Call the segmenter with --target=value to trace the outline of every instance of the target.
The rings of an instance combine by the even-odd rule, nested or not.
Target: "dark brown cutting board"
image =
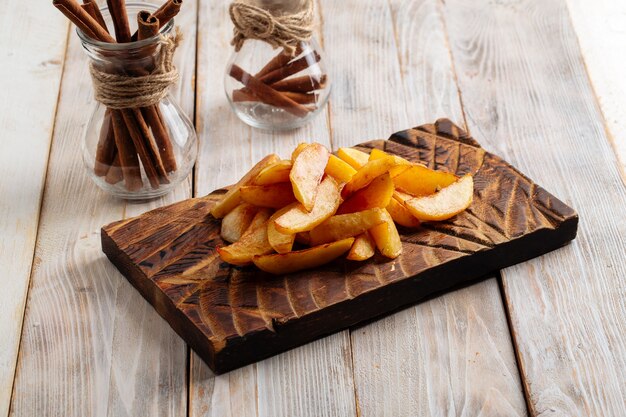
[[[379,255],[365,262],[354,262],[341,259],[320,268],[282,277],[271,276],[251,267],[234,267],[219,260],[215,247],[226,244],[220,237],[220,223],[209,214],[210,208],[226,191],[218,190],[205,197],[192,199],[154,210],[134,218],[113,223],[102,228],[102,247],[107,256],[158,312],[216,373],[222,373],[267,357],[416,302],[428,296],[556,249],[575,238],[578,218],[574,211],[498,157],[483,150],[475,140],[447,119],[441,119],[435,123],[396,133],[387,141],[379,140],[357,146],[367,152],[372,148],[378,148],[439,170],[451,171],[459,175],[474,173],[474,201],[469,209],[447,222],[425,224],[418,229],[400,229],[404,253],[393,261]]]

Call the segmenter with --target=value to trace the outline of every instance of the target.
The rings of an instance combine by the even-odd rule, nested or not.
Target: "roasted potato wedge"
[[[268,240],[267,227],[267,220],[253,229],[247,230],[237,242],[227,246],[217,248],[218,254],[223,261],[236,265],[246,265],[250,263],[254,256],[267,254],[274,251]]]
[[[306,269],[317,267],[332,261],[347,252],[351,247],[355,238],[347,238],[342,240],[313,247],[307,249],[280,254],[276,254],[260,256],[255,256],[253,259],[254,264],[263,271],[277,275],[287,274]]]
[[[291,170],[292,164],[290,160],[282,160],[267,167],[260,172],[254,179],[250,185],[269,185],[271,184],[288,182],[290,181],[289,176]]]
[[[310,231],[311,245],[317,245],[356,236],[366,231],[379,224],[383,223],[386,219],[384,213],[386,213],[385,209],[376,208],[354,213],[338,215],[333,216],[315,228]]]
[[[406,207],[399,201],[395,198],[391,198],[389,203],[386,208],[391,216],[395,223],[405,227],[415,228],[420,226],[420,221],[412,215]]]
[[[248,203],[242,203],[237,206],[224,217],[222,221],[220,234],[223,239],[231,243],[238,241],[251,223],[256,214],[259,210],[257,207]]]
[[[356,171],[353,167],[343,160],[334,155],[330,154],[328,162],[325,171],[326,174],[332,176],[337,182],[341,183],[345,183],[349,182]]]
[[[391,155],[381,150],[374,148],[369,155],[369,162],[377,159],[381,159],[387,157],[392,156],[402,163],[397,166],[390,169],[389,172],[390,176],[393,178],[406,170],[409,166],[414,164],[409,161],[396,155]]]
[[[299,143],[292,153],[291,158],[292,163],[294,162],[296,158],[300,153],[305,148],[310,144],[304,142],[303,143]]]
[[[389,157],[374,160],[367,163],[355,173],[351,180],[345,186],[342,191],[342,197],[346,198],[347,197],[356,191],[365,187],[377,177],[386,173],[391,169],[398,166],[407,166],[403,159],[392,156],[387,156]]]
[[[329,152],[324,146],[314,143],[306,146],[296,157],[293,163],[290,175],[290,179],[295,197],[304,206],[307,211],[311,211],[313,207],[318,187],[320,183],[329,158]]]
[[[367,153],[358,150],[353,148],[340,148],[337,152],[337,156],[342,160],[351,165],[354,169],[358,170],[368,162],[369,156]]]
[[[275,220],[289,210],[289,206],[287,206],[272,215],[267,223],[267,228],[268,240],[270,244],[277,253],[285,253],[291,251],[295,240],[296,235],[291,233],[283,233],[276,228]]]
[[[211,214],[216,218],[223,218],[228,213],[241,203],[240,191],[241,187],[249,184],[263,169],[272,164],[279,161],[280,159],[277,155],[273,154],[267,156],[260,161],[233,186],[230,189],[219,202],[214,205],[211,210]]]
[[[402,202],[412,215],[422,221],[439,221],[446,220],[458,214],[466,209],[471,205],[473,198],[473,177],[469,174],[464,176],[456,182],[447,186],[436,193],[428,196],[411,198]]]
[[[370,229],[369,232],[382,255],[393,259],[399,256],[402,252],[402,245],[398,231],[390,214],[385,209],[383,211],[384,222]]]
[[[282,233],[293,234],[295,233],[309,231],[333,215],[334,215],[341,201],[339,187],[335,180],[328,175],[322,182],[319,187],[312,210],[308,212],[301,203],[295,203],[287,207],[285,213],[275,219],[276,229]]]
[[[357,236],[347,256],[347,259],[357,261],[363,261],[370,258],[374,256],[376,247],[373,241],[368,232],[366,232],[358,236]]]
[[[357,191],[353,194],[344,202],[340,205],[337,214],[343,214],[366,210],[377,207],[384,208],[388,206],[394,191],[394,185],[389,174],[386,173],[374,179],[368,186]]]
[[[241,187],[241,199],[246,202],[260,207],[281,208],[292,203],[296,200],[292,190],[291,182],[259,186],[255,185],[245,186]]]
[[[414,196],[425,196],[433,194],[439,190],[445,188],[458,180],[457,176],[451,173],[433,170],[421,165],[414,165],[393,178],[394,183],[397,188],[406,192]]]

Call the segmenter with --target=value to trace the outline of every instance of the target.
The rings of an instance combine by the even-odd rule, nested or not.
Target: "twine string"
[[[179,77],[178,71],[172,62],[175,50],[179,45],[183,38],[179,28],[176,28],[176,34],[167,36],[161,35],[158,44],[162,47],[156,58],[154,71],[148,75],[140,76],[133,76],[108,73],[98,68],[92,62],[89,67],[96,100],[110,109],[138,108],[151,106],[158,103],[167,96],[170,86],[178,81]]]
[[[265,41],[275,48],[280,47],[293,56],[300,41],[310,41],[313,29],[313,0],[305,0],[302,9],[295,13],[276,16],[264,9],[248,3],[249,0],[239,0],[232,3],[229,8],[230,17],[234,25],[234,35],[231,43],[238,52],[247,38]]]

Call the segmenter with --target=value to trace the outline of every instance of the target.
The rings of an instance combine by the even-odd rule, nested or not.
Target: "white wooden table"
[[[609,0],[319,0],[319,36],[334,75],[334,90],[326,112],[305,128],[284,134],[263,133],[245,126],[232,114],[221,87],[232,32],[225,0],[186,0],[179,21],[187,37],[177,56],[182,78],[175,95],[195,121],[202,146],[193,176],[167,197],[147,204],[129,204],[112,199],[97,189],[81,166],[80,143],[93,101],[85,57],[74,31],[49,1],[0,1],[0,146],[0,416],[133,416],[144,415],[201,416],[493,416],[626,416],[626,39],[626,2]],[[502,156],[578,211],[581,219],[577,240],[563,249],[506,270],[496,277],[420,304],[363,327],[345,331],[226,375],[215,376],[106,259],[100,250],[99,229],[103,224],[230,184],[269,151],[285,155],[300,141],[319,141],[334,149],[377,138],[445,116],[466,127],[487,149]]]

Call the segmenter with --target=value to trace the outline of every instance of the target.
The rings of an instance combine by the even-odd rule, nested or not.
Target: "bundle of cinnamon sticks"
[[[168,175],[177,169],[177,164],[169,134],[159,107],[155,104],[149,107],[135,108],[107,109],[100,132],[95,156],[94,171],[97,176],[104,177],[109,184],[116,184],[123,180],[125,188],[129,191],[137,191],[143,187],[140,163],[151,187],[156,190],[161,184],[169,183]],[[152,13],[145,11],[140,12],[137,17],[138,31],[131,35],[125,0],[106,0],[114,28],[114,38],[109,30],[95,0],[83,0],[83,4],[78,4],[76,0],[53,0],[53,4],[88,37],[101,42],[112,43],[125,43],[152,38],[178,13],[182,4],[182,0],[167,0],[159,9]],[[127,66],[111,66],[101,70],[119,73],[130,76],[139,76],[148,75],[154,68],[154,63],[151,59],[141,61],[141,65],[137,64],[137,57],[133,57]],[[146,57],[155,52],[153,48],[146,48]]]
[[[305,117],[308,113],[316,108],[318,97],[317,91],[325,87],[328,77],[324,74],[318,77],[309,75],[291,77],[314,65],[320,60],[320,55],[314,51],[308,52],[301,57],[302,49],[297,48],[295,58],[283,51],[270,60],[258,73],[252,75],[233,63],[229,71],[229,75],[244,85],[243,89],[233,90],[232,96],[233,102],[261,102],[284,110],[298,117]]]

